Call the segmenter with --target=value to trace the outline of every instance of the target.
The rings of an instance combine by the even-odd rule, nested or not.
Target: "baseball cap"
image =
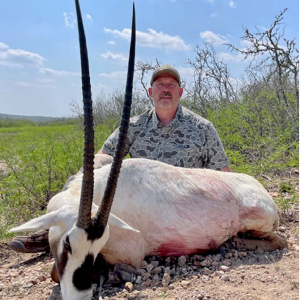
[[[164,65],[159,67],[155,70],[153,72],[152,77],[150,83],[150,85],[152,85],[156,78],[158,76],[161,74],[169,74],[173,77],[178,81],[179,85],[181,84],[181,80],[179,72],[172,66],[168,64],[166,64]]]

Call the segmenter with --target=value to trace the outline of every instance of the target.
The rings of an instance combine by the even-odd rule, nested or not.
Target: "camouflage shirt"
[[[140,115],[130,119],[125,150],[125,155],[129,154],[133,158],[146,158],[163,162],[176,166],[190,168],[207,168],[220,170],[229,164],[228,159],[225,153],[223,146],[216,130],[210,122],[182,106],[179,106],[178,110],[173,120],[167,126],[163,126],[157,118],[154,108]],[[118,129],[107,139],[102,148],[103,151],[113,156],[116,148],[119,130]]]

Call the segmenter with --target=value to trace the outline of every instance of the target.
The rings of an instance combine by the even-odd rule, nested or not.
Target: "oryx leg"
[[[234,237],[233,240],[232,240],[236,247],[242,249],[251,250],[255,250],[259,248],[265,251],[273,251],[279,249],[286,248],[287,246],[287,242],[284,238],[273,232],[248,231],[248,232],[244,234],[240,234],[243,236],[241,237]]]

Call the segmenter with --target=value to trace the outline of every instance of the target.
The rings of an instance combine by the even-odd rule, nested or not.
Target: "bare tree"
[[[103,91],[98,95],[94,101],[93,106],[94,122],[95,126],[99,124],[105,124],[109,126],[112,130],[116,129],[119,125],[119,121],[121,116],[124,98],[124,93],[122,89],[118,89],[108,94]],[[146,110],[152,107],[152,103],[144,96],[138,91],[136,90],[133,92],[132,99],[131,116],[139,115]],[[71,105],[70,103],[72,113],[73,115],[83,121],[82,108],[76,101],[72,100]]]
[[[248,28],[243,27],[244,33],[242,40],[247,42],[250,45],[245,49],[239,49],[231,44],[227,44],[232,51],[236,51],[244,55],[245,59],[249,57],[253,57],[253,69],[263,66],[271,71],[263,78],[267,82],[273,81],[276,94],[276,99],[285,111],[293,125],[296,138],[299,139],[299,126],[298,122],[299,100],[299,52],[296,46],[295,39],[291,40],[284,38],[285,26],[281,27],[284,14],[287,10],[286,7],[279,15],[275,17],[275,21],[271,25],[269,29],[262,32],[256,27],[257,33],[251,33]],[[291,100],[291,95],[293,96]]]
[[[152,104],[153,106],[153,101],[150,96],[148,92],[148,87],[150,83],[149,83],[145,81],[145,76],[149,73],[147,72],[151,72],[158,68],[163,63],[159,62],[156,58],[156,60],[155,64],[149,63],[147,60],[143,61],[138,61],[136,64],[136,72],[137,70],[140,74],[140,82],[149,100],[150,100]]]
[[[192,101],[196,109],[205,117],[207,114],[207,108],[215,108],[220,104],[227,104],[237,100],[237,81],[231,76],[227,65],[223,61],[218,59],[212,44],[205,41],[203,49],[197,46],[195,50],[196,56],[193,62],[190,58],[188,62],[194,69],[194,82],[191,87],[186,89],[188,96]]]

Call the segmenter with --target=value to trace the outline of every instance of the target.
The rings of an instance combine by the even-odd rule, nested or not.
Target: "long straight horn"
[[[91,210],[93,197],[94,183],[94,173],[93,175],[94,167],[94,138],[93,115],[89,69],[88,55],[86,43],[86,39],[84,30],[79,1],[75,0],[77,16],[78,29],[80,49],[81,63],[82,85],[84,116],[84,148],[83,171],[82,189],[78,217],[77,226],[87,230],[91,223]]]
[[[107,184],[102,201],[95,218],[95,221],[98,226],[104,228],[107,224],[110,211],[112,205],[115,192],[122,162],[127,134],[130,115],[132,96],[133,82],[135,59],[136,30],[135,17],[135,7],[133,2],[132,28],[131,33],[131,38],[127,77],[126,88],[123,109],[121,124],[119,129],[119,133],[118,142],[113,162],[111,168]]]

